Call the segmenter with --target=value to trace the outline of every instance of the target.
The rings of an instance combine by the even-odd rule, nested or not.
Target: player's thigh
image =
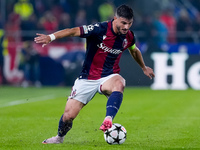
[[[73,120],[78,115],[80,111],[80,110],[86,105],[81,102],[74,99],[71,99],[69,98],[66,104],[64,115],[63,121],[64,119],[64,121],[69,120]]]
[[[116,75],[112,77],[106,81],[102,84],[101,89],[104,94],[109,95],[114,91],[118,91],[123,93],[125,85],[125,79],[120,75]]]
[[[99,84],[100,81],[96,80],[89,80],[81,79],[77,79],[75,82],[74,86],[72,87],[72,91],[70,96],[69,97],[70,99],[74,99],[79,101],[83,103],[84,104],[86,104],[91,101],[94,96],[98,90]]]

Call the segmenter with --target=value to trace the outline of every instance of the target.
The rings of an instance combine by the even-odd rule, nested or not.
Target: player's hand
[[[47,44],[51,42],[51,40],[49,36],[44,34],[41,34],[37,33],[36,35],[38,36],[34,38],[34,41],[38,44],[43,44],[42,47],[46,46]]]
[[[143,69],[144,74],[150,78],[151,80],[154,76],[155,78],[155,75],[152,68],[151,68],[147,66],[146,65]]]

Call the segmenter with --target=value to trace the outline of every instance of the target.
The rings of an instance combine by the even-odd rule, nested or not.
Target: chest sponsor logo
[[[96,46],[102,49],[103,50],[105,51],[103,52],[108,52],[113,54],[117,54],[117,55],[121,53],[122,53],[122,51],[118,49],[112,49],[108,47],[103,43],[101,43]]]

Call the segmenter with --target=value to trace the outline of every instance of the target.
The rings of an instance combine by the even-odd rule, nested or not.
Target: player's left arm
[[[149,77],[151,80],[153,76],[154,78],[155,76],[155,75],[152,68],[149,67],[145,65],[142,55],[140,51],[135,44],[134,45],[128,48],[131,55],[136,61],[142,69],[145,75]]]

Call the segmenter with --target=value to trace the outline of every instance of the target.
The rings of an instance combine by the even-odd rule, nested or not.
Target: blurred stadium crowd
[[[134,23],[131,29],[136,35],[138,45],[146,44],[149,48],[144,48],[143,53],[151,53],[155,51],[161,51],[159,45],[163,43],[173,44],[180,43],[193,43],[200,44],[200,0],[122,0],[48,0],[1,0],[0,3],[0,67],[0,83],[4,83],[3,68],[5,62],[4,57],[10,52],[10,59],[13,59],[10,65],[11,71],[14,67],[16,51],[17,43],[23,43],[20,51],[22,52],[23,60],[24,61],[29,58],[28,53],[34,54],[34,58],[27,61],[34,61],[38,56],[36,52],[31,51],[32,47],[32,43],[25,41],[33,41],[33,39],[36,35],[36,33],[42,33],[49,34],[55,31],[76,26],[87,25],[94,23],[112,19],[114,14],[115,8],[122,4],[130,5],[134,9],[135,17]],[[82,42],[80,38],[68,38],[59,40],[56,42]],[[7,71],[9,76],[12,73]],[[28,74],[25,69],[24,74]],[[37,64],[34,68],[38,68]],[[39,74],[38,70],[35,74]],[[28,48],[30,52],[26,51]],[[24,66],[23,68],[30,68]]]
[[[182,42],[194,42],[199,43],[200,25],[200,1],[196,0],[153,0],[148,2],[147,0],[124,0],[123,2],[120,0],[47,0],[1,0],[1,10],[0,14],[1,18],[0,28],[3,28],[14,37],[13,32],[17,34],[14,35],[19,37],[15,40],[32,40],[35,35],[36,31],[44,32],[48,34],[61,29],[68,28],[85,24],[91,24],[91,23],[109,20],[113,18],[115,8],[121,4],[125,3],[134,8],[136,20],[131,30],[135,31],[139,41],[144,42],[151,40],[158,42],[167,42],[171,43]],[[69,38],[66,40],[74,40]]]

